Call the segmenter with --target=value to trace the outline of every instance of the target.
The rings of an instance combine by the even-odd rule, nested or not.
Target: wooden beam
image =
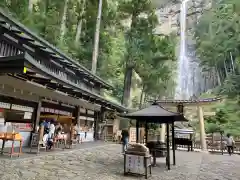
[[[1,86],[5,88],[0,88],[0,95],[2,95],[8,97],[10,97],[19,99],[18,101],[21,105],[25,105],[27,101],[28,102],[38,102],[39,100],[39,96],[32,94],[30,93],[32,92],[28,92],[23,90],[22,91],[17,89],[11,88],[10,86],[1,84],[0,85]],[[4,100],[3,98],[0,100]],[[5,101],[9,101],[9,99],[9,98],[8,99],[8,100]]]

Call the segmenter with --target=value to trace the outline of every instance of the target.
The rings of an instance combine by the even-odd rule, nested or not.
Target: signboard
[[[41,107],[41,112],[50,113],[61,115],[68,116],[72,116],[72,113],[69,112],[56,109],[49,108],[45,107]]]
[[[12,123],[11,122],[12,126],[14,126],[15,129],[19,131],[32,131],[33,127],[32,129],[32,123]]]
[[[85,114],[86,113],[86,109],[82,108],[80,108],[80,113],[84,113]]]
[[[79,116],[80,120],[86,120],[88,118],[84,116]]]
[[[28,112],[32,112],[35,110],[31,107],[25,106],[14,104],[12,104],[11,107],[12,110],[15,110]]]
[[[32,117],[32,113],[30,112],[25,112],[24,115],[24,119],[31,119]]]
[[[87,117],[86,120],[90,121],[94,121],[94,118],[90,117]]]
[[[144,165],[144,158],[143,156],[131,155],[126,155],[126,163],[125,161],[126,171],[128,172],[135,173],[139,174],[144,173],[145,170]]]
[[[94,111],[90,110],[87,110],[87,114],[92,115],[94,115]]]
[[[131,142],[136,142],[136,128],[130,128],[129,137],[130,135],[129,140]]]
[[[0,102],[0,108],[6,109],[10,109],[11,105],[12,104],[8,103]]]
[[[32,133],[31,146],[32,147],[34,147],[38,146],[39,142],[38,137],[39,136],[38,133]]]

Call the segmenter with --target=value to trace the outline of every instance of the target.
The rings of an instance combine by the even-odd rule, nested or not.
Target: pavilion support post
[[[40,120],[41,111],[42,103],[42,99],[39,99],[39,101],[37,105],[37,107],[35,113],[35,118],[34,123],[35,121],[34,126],[34,132],[37,133],[38,132],[38,128]]]
[[[99,116],[99,112],[94,111],[94,140],[98,140],[99,123],[98,125],[99,120],[98,118]]]
[[[203,110],[201,106],[199,104],[197,108],[198,110],[198,115],[200,127],[200,137],[201,145],[201,149],[203,152],[207,152],[206,136],[204,122]]]
[[[172,144],[173,158],[173,165],[176,165],[176,161],[175,150],[176,150],[175,145],[175,133],[174,120],[172,123]]]
[[[160,139],[161,142],[165,142],[166,126],[166,124],[161,124],[161,128]]]
[[[136,143],[139,143],[139,122],[140,121],[136,120]]]
[[[145,146],[147,144],[148,140],[148,125],[146,121],[145,123]]]
[[[166,161],[167,169],[170,170],[170,150],[169,135],[169,123],[166,124],[167,129],[166,127],[167,135],[167,143],[166,144],[167,148],[167,152]]]
[[[192,143],[191,144],[191,151],[193,151],[193,136],[194,135],[190,134],[190,139]]]

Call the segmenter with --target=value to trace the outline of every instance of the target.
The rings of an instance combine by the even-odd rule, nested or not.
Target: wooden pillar
[[[170,170],[170,150],[169,135],[169,123],[167,123],[166,125],[167,129],[166,127],[167,135],[167,144],[166,142],[167,149],[166,164],[168,170]]]
[[[140,121],[136,120],[136,143],[139,143],[139,122]]]
[[[36,109],[35,112],[35,118],[34,123],[35,121],[34,128],[34,132],[37,133],[38,132],[38,128],[37,127],[39,126],[41,111],[42,103],[42,99],[40,98]]]
[[[224,152],[222,151],[224,151],[223,147],[224,149],[223,144],[223,132],[222,131],[220,132],[221,138],[221,144],[220,148],[221,146],[221,150],[222,156]]]
[[[80,106],[76,106],[76,108],[75,112],[76,110],[75,115],[75,120],[77,124],[78,127],[80,127]]]
[[[100,113],[96,111],[94,111],[94,140],[99,140],[98,134],[99,130],[99,117]]]
[[[198,108],[198,115],[200,127],[200,137],[201,145],[201,149],[203,152],[207,152],[206,136],[204,122],[203,110],[202,107],[198,105],[197,110]]]
[[[174,120],[172,123],[172,144],[173,158],[173,165],[176,165],[176,161],[175,152],[176,148],[175,147],[175,133]]]
[[[101,122],[105,121],[105,116],[106,108],[102,106],[100,112],[100,120]]]
[[[161,129],[160,140],[161,142],[165,142],[165,138],[167,137],[165,137],[166,131],[166,124],[161,124]]]
[[[102,124],[105,120],[105,116],[106,108],[102,106],[101,105],[100,115],[99,119]],[[104,129],[100,129],[101,127],[99,127],[99,132],[98,135],[100,140],[101,138],[101,135],[103,135],[103,138],[102,139],[105,140],[105,127],[102,127]]]
[[[145,122],[145,146],[147,144],[148,140],[148,124],[149,123]]]
[[[72,147],[74,143],[75,138],[74,137],[74,132],[75,132],[73,123],[71,123],[70,128],[70,137],[69,144],[69,148],[73,148]]]
[[[191,146],[191,151],[193,151],[193,134],[190,134]]]

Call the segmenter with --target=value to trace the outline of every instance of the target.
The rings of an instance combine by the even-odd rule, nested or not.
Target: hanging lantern
[[[177,112],[183,114],[184,112],[184,107],[183,103],[179,103],[177,107]]]

